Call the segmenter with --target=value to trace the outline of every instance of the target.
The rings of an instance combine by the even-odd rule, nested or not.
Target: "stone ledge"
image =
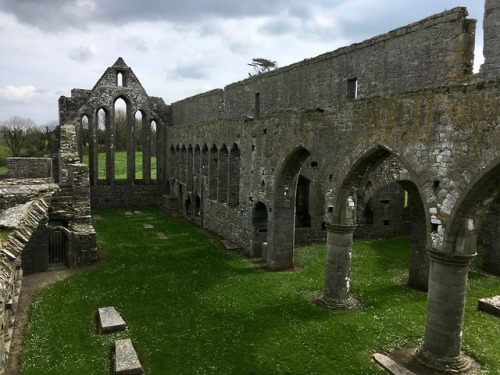
[[[500,316],[500,295],[492,297],[479,299],[478,304],[478,310],[481,311],[497,316]]]
[[[130,339],[124,339],[122,340],[117,340],[115,343],[115,367],[114,365],[115,374],[120,375],[140,375],[145,374],[140,363],[136,352]]]
[[[98,309],[99,321],[99,333],[103,334],[105,333],[109,333],[113,332],[122,331],[126,329],[126,323],[119,314],[114,307],[107,307]]]

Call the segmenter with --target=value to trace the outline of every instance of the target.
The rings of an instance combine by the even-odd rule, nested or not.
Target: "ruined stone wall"
[[[246,119],[220,120],[197,125],[174,126],[168,129],[169,147],[181,145],[217,147],[236,143],[241,151],[239,205],[235,208],[228,208],[214,199],[208,204],[205,196],[205,218],[228,217],[227,211],[233,210],[242,226],[228,226],[225,220],[213,225],[206,221],[206,225],[237,243],[251,236],[251,212],[256,202],[260,201],[272,209],[275,203],[276,180],[283,163],[298,144],[304,147],[312,153],[302,167],[314,165],[319,183],[311,195],[317,202],[310,207],[312,222],[311,231],[320,231],[327,209],[329,197],[335,198],[348,171],[360,158],[369,157],[371,148],[380,146],[399,159],[409,172],[416,186],[418,199],[423,199],[426,218],[436,224],[432,236],[438,246],[446,218],[450,215],[456,197],[466,190],[474,175],[500,158],[500,128],[494,120],[498,115],[499,87],[493,83],[477,82],[415,92],[396,94],[389,97],[374,97],[339,104],[334,112],[284,111],[250,120]],[[176,163],[169,152],[169,163]]]
[[[267,73],[226,86],[223,95],[223,113],[221,113],[221,92],[215,91],[172,104],[173,126],[205,122],[221,118],[230,118],[247,116],[254,117],[287,109],[315,109],[329,110],[355,97],[360,98],[416,90],[426,87],[433,87],[462,81],[472,73],[475,21],[465,19],[467,13],[464,8],[455,8],[360,43],[356,44]],[[357,92],[349,94],[349,85],[354,85]]]
[[[0,227],[3,233],[3,239],[0,243],[0,272],[2,276],[0,280],[0,325],[2,329],[0,336],[0,374],[4,371],[10,348],[16,316],[16,311],[21,288],[24,262],[25,251],[37,241],[39,229],[47,220],[48,206],[51,193],[41,192],[38,197],[22,205],[13,206],[9,210],[5,210],[0,213]],[[30,257],[27,253],[28,265],[30,264]]]
[[[498,41],[500,38],[500,3],[496,0],[486,0],[485,5],[485,14],[483,27],[484,31],[483,56],[484,54],[485,62],[481,68],[481,72],[485,77],[487,79],[498,79],[500,76],[500,51],[498,47]]]

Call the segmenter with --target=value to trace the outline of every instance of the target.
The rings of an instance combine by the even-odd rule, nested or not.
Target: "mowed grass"
[[[296,248],[295,259],[303,268],[294,272],[265,272],[254,262],[222,248],[217,240],[202,230],[181,219],[172,217],[157,209],[143,209],[127,217],[122,209],[94,211],[103,219],[93,221],[98,234],[101,265],[45,289],[32,307],[21,360],[22,374],[110,374],[114,341],[120,338],[131,338],[147,374],[384,374],[370,361],[370,354],[376,351],[387,352],[397,347],[416,346],[424,335],[426,295],[399,285],[398,281],[407,274],[409,240],[405,238],[373,241],[359,241],[354,243],[351,291],[365,303],[360,311],[334,311],[321,309],[310,302],[322,292],[324,278],[325,244]],[[476,310],[477,298],[499,294],[499,278],[471,271],[464,336],[464,348],[479,361],[488,374],[500,374],[500,320]],[[96,310],[106,306],[114,306],[128,323],[128,331],[102,336],[96,333]],[[159,231],[169,237],[163,241],[156,236]],[[143,224],[150,224],[155,227],[147,230]]]
[[[115,151],[115,179],[127,179],[127,155],[126,151]],[[142,151],[135,151],[135,179],[143,179],[143,171],[142,167],[143,163],[142,158]],[[103,151],[98,154],[98,179],[106,179],[106,155]],[[156,157],[153,156],[151,159],[151,179],[156,179],[157,174],[156,167]],[[83,163],[88,164],[89,160],[88,153],[84,153],[83,158]]]

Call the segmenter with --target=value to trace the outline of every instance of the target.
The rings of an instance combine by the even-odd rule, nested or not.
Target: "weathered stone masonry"
[[[357,44],[168,105],[159,98],[149,97],[129,67],[120,59],[104,73],[93,90],[73,90],[71,98],[60,98],[61,123],[73,123],[80,141],[84,117],[88,120],[91,137],[89,157],[91,201],[94,206],[118,206],[156,203],[177,211],[244,248],[253,256],[261,258],[271,270],[293,268],[293,249],[295,241],[327,240],[327,259],[323,305],[344,308],[356,304],[349,293],[350,257],[353,236],[389,233],[411,233],[409,285],[429,292],[425,339],[416,357],[432,368],[467,369],[469,360],[461,354],[461,337],[468,265],[476,252],[477,237],[485,247],[484,268],[493,271],[500,269],[498,250],[498,221],[500,161],[500,41],[500,3],[486,0],[484,40],[485,62],[479,74],[472,74],[475,21],[467,19],[466,8],[453,9]],[[127,179],[114,179],[114,102],[119,98],[126,100],[130,137],[134,130],[133,115],[140,111],[143,121],[143,179],[135,179],[133,138],[128,149]],[[106,179],[98,179],[99,114],[105,112]],[[156,122],[156,180],[148,174],[152,149],[148,123]]]

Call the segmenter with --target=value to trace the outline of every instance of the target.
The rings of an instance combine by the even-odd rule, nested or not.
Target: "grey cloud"
[[[297,17],[302,18],[310,16],[306,6],[301,1],[273,0],[236,1],[232,0],[149,0],[144,2],[135,0],[54,0],[49,1],[31,0],[3,0],[0,6],[0,11],[14,15],[22,23],[31,25],[50,32],[72,29],[81,29],[85,30],[94,23],[121,25],[131,22],[142,21],[168,21],[176,23],[191,23],[216,18],[234,18],[264,16],[274,16],[285,10]]]
[[[202,79],[206,79],[209,75],[205,69],[199,64],[190,64],[188,65],[181,65],[176,68],[169,76],[169,78],[180,79],[193,79],[197,80]]]
[[[86,61],[90,59],[95,56],[95,52],[92,46],[86,45],[81,45],[81,46],[73,50],[68,52],[68,57],[73,60],[79,62]]]

